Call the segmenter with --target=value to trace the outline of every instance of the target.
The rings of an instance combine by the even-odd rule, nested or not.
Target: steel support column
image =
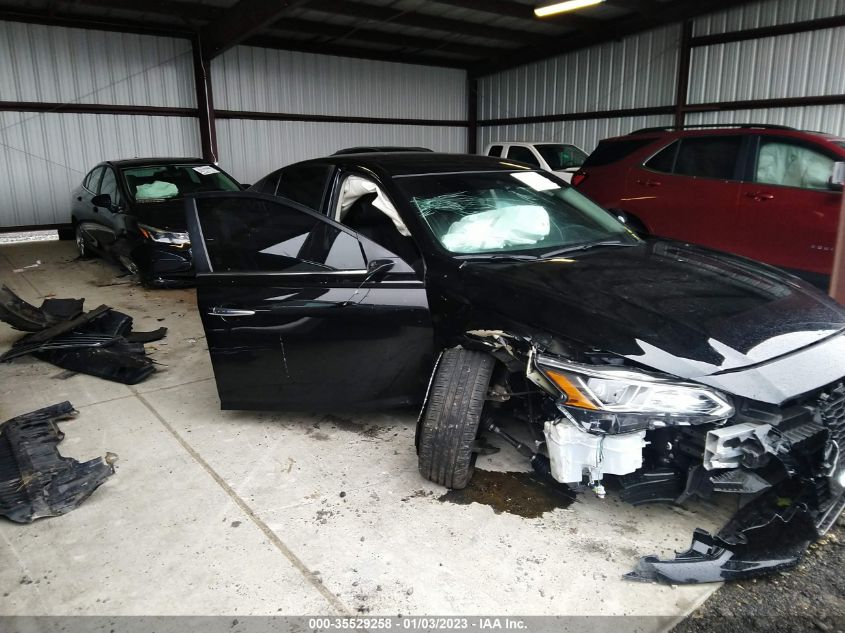
[[[467,153],[472,154],[478,153],[477,141],[478,123],[478,79],[468,74],[467,85]]]
[[[210,71],[210,60],[203,49],[201,36],[192,37],[192,47],[198,119],[203,159],[214,164],[218,162],[216,127]]]
[[[693,30],[693,24],[692,20],[687,20],[682,24],[682,28],[680,41],[679,62],[676,90],[674,126],[680,127],[685,124],[685,108],[687,104],[687,99],[690,75],[691,51],[691,42]]]

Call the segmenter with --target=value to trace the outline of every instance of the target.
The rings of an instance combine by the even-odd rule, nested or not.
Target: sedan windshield
[[[585,153],[576,146],[567,144],[537,144],[535,147],[549,166],[550,170],[560,170],[579,167],[583,164],[587,157]]]
[[[640,240],[606,211],[555,177],[542,173],[525,171],[513,173],[501,172],[423,175],[399,178],[398,182],[440,245],[454,254],[477,254],[518,253],[535,256],[550,255],[595,244],[635,244]]]
[[[128,192],[136,202],[142,203],[181,198],[189,194],[211,191],[240,191],[240,186],[228,176],[212,165],[204,164],[181,164],[179,165],[158,165],[127,168],[122,169]]]

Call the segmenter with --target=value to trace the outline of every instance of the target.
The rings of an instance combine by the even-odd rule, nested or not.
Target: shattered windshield
[[[514,173],[502,172],[450,174],[434,174],[396,179],[437,241],[447,250],[456,254],[487,254],[519,252],[537,256],[593,243],[635,243],[639,240],[608,213],[572,188],[545,174],[527,171]]]
[[[240,186],[228,176],[215,167],[207,164],[184,164],[180,165],[160,165],[125,168],[121,170],[127,185],[128,192],[136,202],[153,202],[181,198],[189,194],[211,191],[240,191]]]

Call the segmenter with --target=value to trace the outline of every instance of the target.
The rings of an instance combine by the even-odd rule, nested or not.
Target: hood
[[[595,349],[623,356],[652,368],[687,379],[692,379],[759,364],[813,345],[845,329],[845,309],[803,281],[742,258],[668,241],[649,240],[633,247],[601,247],[550,260],[520,263],[471,262],[462,267],[463,286],[476,314],[498,319],[576,341]]]
[[[187,227],[185,213],[184,200],[180,198],[172,200],[158,202],[138,203],[133,204],[133,215],[139,223],[162,229],[180,232],[187,232]]]

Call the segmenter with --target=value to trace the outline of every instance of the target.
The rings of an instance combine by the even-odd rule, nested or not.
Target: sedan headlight
[[[187,232],[174,232],[138,223],[139,230],[143,236],[155,242],[179,246],[189,246],[191,241]]]
[[[734,415],[734,408],[726,396],[717,391],[697,384],[674,381],[665,377],[621,367],[584,365],[540,354],[535,360],[537,368],[560,391],[562,398],[557,406],[565,415],[590,432],[619,433],[665,426],[692,425],[724,421]]]

